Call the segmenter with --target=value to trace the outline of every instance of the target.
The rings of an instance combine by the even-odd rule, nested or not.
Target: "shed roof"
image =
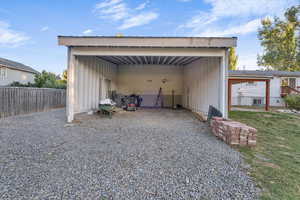
[[[0,58],[0,66],[5,66],[5,67],[14,69],[22,71],[29,72],[34,74],[38,74],[39,72],[32,68],[28,66],[21,63],[6,59],[2,58]]]
[[[229,70],[229,76],[232,77],[240,76],[247,77],[254,77],[252,76],[259,77],[272,77],[276,76],[281,77],[300,77],[300,71],[295,72],[285,71],[276,71],[271,70],[267,71],[257,70]]]
[[[124,37],[102,36],[58,36],[58,41],[59,45],[70,46],[82,46],[87,47],[85,46],[98,47],[139,47],[162,48],[227,48],[236,46],[237,38],[235,37],[152,37],[128,36]]]

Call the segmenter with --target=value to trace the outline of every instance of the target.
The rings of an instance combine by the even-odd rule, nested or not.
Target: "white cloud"
[[[15,31],[16,30],[11,29],[10,24],[6,23],[7,22],[0,21],[0,44],[1,46],[5,46],[16,47],[21,45],[25,43],[24,42],[30,39],[30,38],[23,33]]]
[[[126,29],[130,28],[147,24],[151,21],[157,18],[158,18],[159,15],[158,14],[153,12],[148,12],[150,13],[144,13],[137,15],[136,15],[125,20],[121,26],[120,25],[119,29]]]
[[[219,17],[248,16],[255,16],[260,15],[258,16],[278,14],[283,12],[286,8],[292,5],[295,5],[298,0],[225,0],[227,1],[221,0],[206,0],[204,1],[210,4],[211,4],[212,8],[209,13],[209,16],[211,16],[216,19],[221,18]]]
[[[149,1],[147,1],[145,2],[140,4],[134,9],[138,10],[142,10],[146,8],[147,4],[149,4]]]
[[[121,2],[123,1],[121,0],[104,0],[106,1],[102,1],[102,2],[95,5],[96,9],[101,9],[107,7],[112,6]]]
[[[48,26],[43,26],[45,27],[42,27],[40,31],[44,32],[50,29],[49,28]]]
[[[248,18],[259,17],[264,17],[268,15],[272,16],[275,15],[279,16],[283,14],[286,9],[292,5],[296,5],[299,0],[225,0],[205,0],[205,2],[211,5],[211,9],[207,12],[199,11],[199,13],[194,16],[184,24],[177,27],[180,29],[186,29],[190,30],[190,35],[195,35],[203,32],[203,29],[208,27],[208,25],[217,26],[221,24],[213,24],[225,19],[230,20],[233,22],[239,22]]]
[[[122,0],[105,0],[100,3],[96,4],[95,9],[94,11],[98,14],[100,18],[109,19],[116,21],[121,20],[129,16],[129,10],[126,4],[122,2],[124,1]]]
[[[207,30],[198,34],[196,34],[197,36],[210,37],[208,36],[215,37],[219,37],[233,35],[241,35],[257,31],[257,30],[261,23],[261,19],[259,18],[254,20],[253,20],[241,25],[228,28],[229,29],[219,30]]]
[[[93,30],[89,29],[86,30],[81,33],[84,35],[89,35],[93,33]]]
[[[203,0],[210,8],[207,10],[201,10],[185,22],[177,27],[176,34],[182,34],[192,36],[240,36],[255,32],[260,26],[260,20],[268,16],[274,16],[283,17],[284,11],[288,8],[294,5],[299,5],[299,0]],[[251,46],[251,42],[247,41],[242,41],[246,43],[253,52],[249,54],[249,50],[245,50],[245,48],[238,49],[239,59],[239,67],[245,66],[246,69],[256,69],[260,68],[256,63],[259,44],[259,42],[254,39],[253,41],[258,43]]]
[[[103,0],[103,1],[97,4],[96,5],[94,11],[100,18],[104,19],[108,19],[115,22],[120,22],[121,24],[122,25],[118,28],[123,30],[126,29],[143,25],[150,23],[150,22],[158,17],[158,14],[154,12],[147,12],[143,11],[146,7],[149,2],[149,0],[148,0],[134,8],[130,8],[124,1],[125,0]]]

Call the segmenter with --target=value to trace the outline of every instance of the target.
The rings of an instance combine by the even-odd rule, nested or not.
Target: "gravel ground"
[[[240,154],[212,136],[206,124],[198,121],[188,111],[158,110],[140,110],[136,112],[121,112],[115,115],[110,119],[98,116],[79,116],[75,123],[71,125],[65,125],[65,110],[55,110],[53,111],[13,117],[0,120],[0,199],[126,199],[257,199],[258,190],[251,179],[246,174],[246,170]]]

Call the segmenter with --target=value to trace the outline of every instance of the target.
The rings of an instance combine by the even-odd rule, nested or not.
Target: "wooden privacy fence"
[[[65,107],[66,103],[66,90],[61,89],[41,88],[4,87],[0,87],[0,118],[16,115],[37,112],[45,111],[54,108]]]

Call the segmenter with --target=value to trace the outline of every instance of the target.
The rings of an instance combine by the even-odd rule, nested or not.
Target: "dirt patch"
[[[256,162],[266,167],[269,167],[275,169],[280,169],[280,166],[277,165],[273,163],[269,162],[258,161]]]
[[[277,136],[276,138],[283,141],[286,140],[284,137]]]
[[[281,144],[276,145],[281,148],[290,149],[288,150],[292,149],[288,146]]]
[[[260,154],[255,154],[255,157],[260,160],[264,161],[268,161],[271,159],[264,157],[266,156],[264,156]]]
[[[269,118],[274,117],[272,115],[268,114],[263,114],[262,116],[266,118]]]

